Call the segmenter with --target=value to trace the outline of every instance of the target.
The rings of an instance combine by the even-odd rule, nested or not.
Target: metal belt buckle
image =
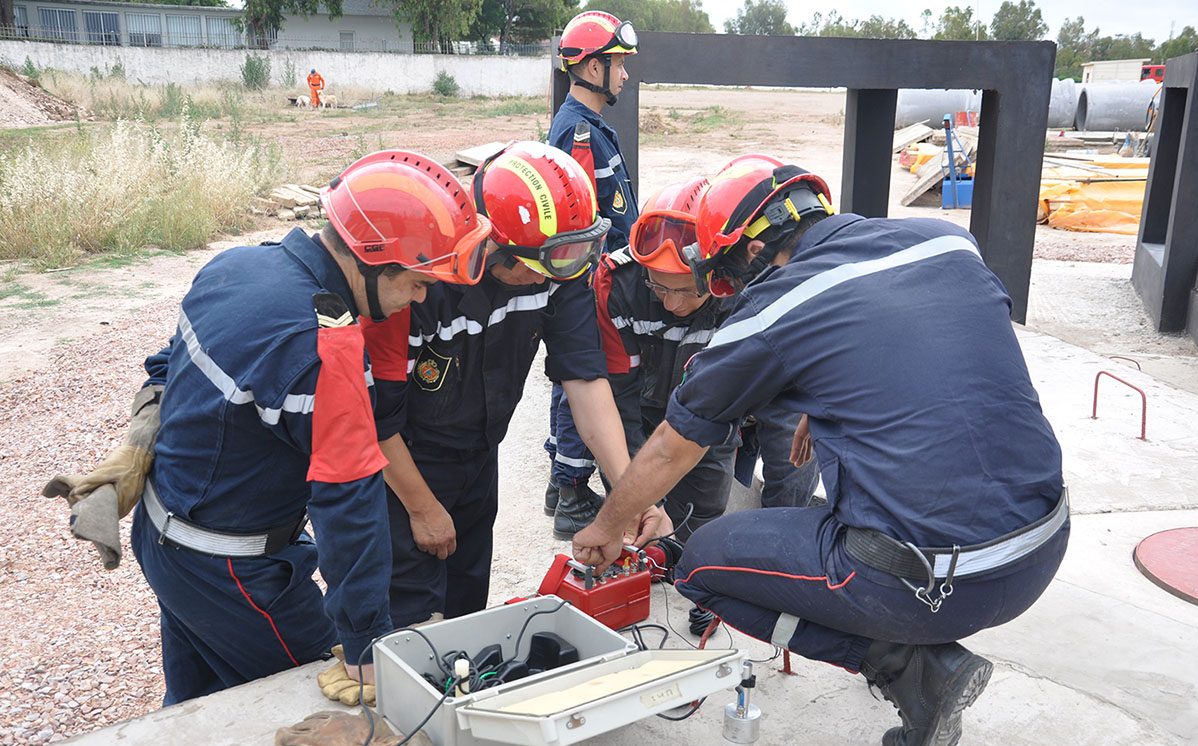
[[[939,611],[945,599],[953,593],[953,587],[952,583],[960,551],[960,545],[953,545],[952,558],[944,581],[936,589],[936,580],[933,567],[925,555],[912,542],[904,542],[905,546],[911,550],[914,555],[918,557],[927,574],[927,582],[925,586],[917,587],[905,578],[899,578],[904,585],[913,592],[916,598],[928,606],[933,614]],[[938,593],[937,597],[932,597],[933,588]]]
[[[171,521],[174,516],[173,512],[167,511],[163,525],[160,531],[158,542],[162,546],[167,537],[167,531]]]

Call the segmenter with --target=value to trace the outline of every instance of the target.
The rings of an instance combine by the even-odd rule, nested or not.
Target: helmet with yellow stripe
[[[614,15],[601,11],[586,11],[578,14],[567,23],[559,40],[558,53],[561,69],[569,74],[573,83],[606,96],[608,105],[614,104],[617,98],[610,85],[612,55],[631,55],[637,53],[638,43],[637,33],[630,22],[622,22]],[[586,80],[579,75],[574,67],[593,57],[598,58],[604,69],[602,85]]]
[[[786,237],[799,227],[802,220],[812,215],[833,215],[830,190],[822,178],[794,165],[787,165],[770,156],[751,154],[733,159],[715,176],[700,203],[696,219],[696,244],[691,247],[688,260],[698,280],[702,274],[703,281],[723,263],[722,275],[726,278],[746,271],[749,267],[729,268],[722,257],[753,240],[760,240],[775,250]],[[721,283],[712,285],[712,292],[722,295],[730,294],[730,288]],[[773,258],[768,251],[758,255],[765,263]]]
[[[590,177],[579,163],[562,151],[542,143],[529,141],[511,143],[482,164],[474,176],[473,187],[474,201],[479,212],[491,220],[491,237],[498,246],[497,255],[510,265],[520,262],[548,277],[561,280],[580,276],[595,262],[610,225],[610,220],[599,216],[597,199]]]

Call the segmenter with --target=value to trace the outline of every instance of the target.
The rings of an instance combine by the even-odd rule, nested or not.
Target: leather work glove
[[[278,730],[275,736],[275,746],[362,746],[369,731],[369,724],[360,714],[329,711],[322,711],[310,715],[298,723]],[[389,728],[376,715],[374,736],[370,742],[370,746],[396,746],[401,740],[400,736],[392,735]],[[415,746],[433,746],[431,740],[421,731],[408,744]]]
[[[131,410],[131,422],[124,444],[113,450],[87,475],[56,475],[41,491],[45,497],[63,497],[71,508],[71,531],[77,538],[94,542],[106,570],[114,569],[120,564],[121,554],[119,520],[130,513],[140,499],[152,463],[156,438],[160,426],[159,411],[162,385],[143,387],[134,398]]]
[[[345,666],[343,646],[339,644],[332,648],[332,653],[339,661],[317,676],[317,683],[324,695],[329,699],[351,706],[359,704],[359,690],[365,705],[374,706],[376,702],[376,687],[372,684],[359,685],[359,681],[349,676]]]

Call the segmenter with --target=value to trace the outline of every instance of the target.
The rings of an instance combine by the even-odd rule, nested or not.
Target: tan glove
[[[351,706],[359,704],[359,690],[366,705],[374,706],[376,702],[376,687],[370,684],[360,685],[358,681],[350,677],[345,667],[343,647],[339,644],[331,649],[338,662],[317,676],[317,681],[322,693],[329,699]]]
[[[131,409],[131,423],[124,444],[110,452],[93,471],[86,475],[56,475],[42,490],[44,497],[63,497],[71,508],[71,531],[79,539],[93,541],[107,570],[119,566],[121,555],[119,520],[128,514],[140,499],[152,463],[155,443],[160,424],[159,403],[163,386],[155,385],[142,388],[135,397]]]
[[[312,714],[298,723],[278,730],[275,737],[275,746],[361,746],[369,731],[369,723],[358,713],[323,711]],[[396,746],[402,738],[391,734],[390,730],[376,715],[375,726],[375,735],[370,742],[371,746]],[[433,746],[431,740],[421,731],[408,744],[412,746]]]

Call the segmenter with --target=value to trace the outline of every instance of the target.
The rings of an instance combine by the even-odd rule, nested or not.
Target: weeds
[[[690,119],[691,128],[700,132],[708,132],[722,127],[728,124],[732,118],[729,110],[719,106],[712,106],[696,112]]]
[[[177,132],[165,133],[143,122],[120,122],[105,131],[92,131],[51,148],[32,144],[0,161],[0,259],[30,259],[44,268],[74,263],[81,253],[112,251],[125,252],[151,245],[174,251],[202,246],[216,231],[243,227],[250,198],[277,183],[281,170],[278,149],[251,142],[236,143],[207,135],[185,109]]]
[[[285,62],[283,70],[282,83],[285,88],[291,89],[296,87],[298,82],[298,70],[293,60],[289,58]]]
[[[438,74],[432,86],[433,92],[440,96],[448,98],[456,97],[460,90],[459,85],[454,77],[446,71],[442,70]]]
[[[268,57],[247,54],[245,62],[240,68],[243,83],[248,90],[262,90],[268,87],[270,82],[270,61]]]
[[[30,57],[27,55],[20,73],[31,80],[38,80],[40,75],[40,71],[33,63]]]
[[[523,116],[546,113],[546,103],[543,98],[535,97],[520,97],[505,99],[497,104],[489,106],[482,113],[487,116]]]

